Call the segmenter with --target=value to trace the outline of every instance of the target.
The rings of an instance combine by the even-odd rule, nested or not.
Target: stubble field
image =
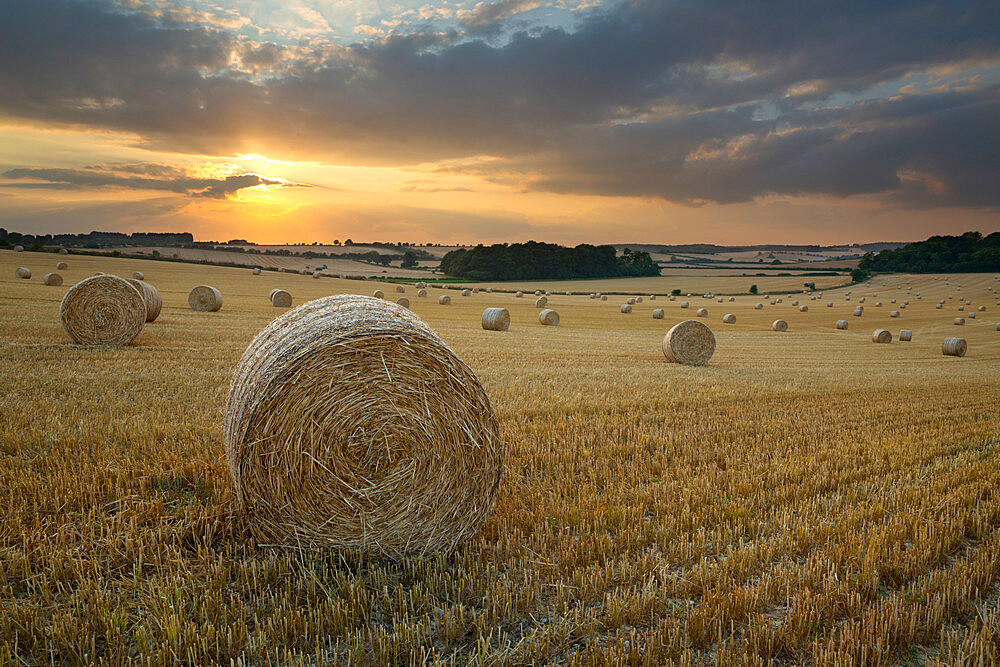
[[[281,311],[267,301],[272,287],[289,290],[297,304],[333,293],[395,292],[377,283],[146,261],[2,251],[0,266],[0,664],[103,663],[390,664],[643,664],[754,663],[858,664],[943,663],[990,664],[998,658],[1000,574],[1000,419],[1000,314],[993,275],[876,277],[871,285],[827,291],[819,301],[799,295],[772,306],[760,295],[723,303],[693,297],[688,311],[661,296],[621,315],[619,297],[550,296],[560,327],[540,327],[533,297],[429,289],[426,299],[405,288],[412,307],[477,373],[494,403],[505,442],[505,467],[496,506],[482,533],[455,554],[394,563],[331,553],[272,551],[254,544],[236,508],[222,443],[222,413],[232,370],[252,337]],[[163,295],[163,313],[126,349],[72,346],[57,317],[59,301],[69,286],[98,270],[127,276],[140,269]],[[719,345],[708,367],[667,364],[659,348],[665,331],[705,306]],[[186,306],[187,291],[199,284],[215,285],[224,295],[220,313],[196,313]],[[498,305],[511,309],[510,332],[482,331],[481,309]],[[961,327],[952,324],[961,295],[988,309]],[[942,357],[941,340],[954,334],[968,339],[965,358]],[[69,262],[63,287],[45,287],[40,280],[60,259]],[[873,328],[892,329],[892,345],[870,343]],[[911,301],[899,319],[890,319],[891,299]],[[783,335],[768,328],[780,316],[791,326]],[[897,343],[899,328],[913,329],[913,343]],[[31,281],[13,278],[17,265],[32,269]],[[863,318],[850,314],[862,294],[867,297]],[[733,278],[732,292],[745,292],[747,278]],[[834,331],[835,320],[848,319],[850,330]],[[651,319],[652,308],[665,308],[665,320]]]

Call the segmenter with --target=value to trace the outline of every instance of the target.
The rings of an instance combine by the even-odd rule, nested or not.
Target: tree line
[[[924,241],[912,243],[897,249],[884,250],[876,254],[868,253],[859,261],[858,272],[865,275],[875,272],[929,273],[967,273],[1000,271],[1000,232],[994,232],[985,237],[980,232],[967,232],[959,236],[933,236]]]
[[[624,249],[620,257],[613,246],[582,244],[572,248],[559,245],[530,241],[525,243],[484,245],[450,251],[441,259],[440,270],[448,276],[477,281],[604,278],[660,275],[660,268],[652,259],[648,252]]]

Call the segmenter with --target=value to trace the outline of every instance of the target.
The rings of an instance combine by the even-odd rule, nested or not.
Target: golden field
[[[429,289],[425,300],[406,289],[412,307],[477,373],[494,403],[505,440],[505,469],[496,506],[482,533],[455,554],[394,563],[331,553],[275,551],[255,546],[234,503],[222,442],[223,408],[233,367],[254,335],[279,313],[266,298],[271,288],[287,289],[297,304],[335,292],[370,293],[381,284],[150,261],[0,251],[0,664],[106,663],[413,664],[991,664],[1000,657],[1000,419],[1000,307],[987,287],[1000,288],[993,275],[919,276],[876,277],[870,285],[826,291],[820,301],[800,295],[755,312],[758,296],[721,303],[693,297],[688,311],[662,297],[619,314],[622,298],[549,297],[562,319],[559,328],[539,326],[533,297]],[[98,270],[128,277],[137,269],[163,294],[163,313],[126,349],[72,346],[57,317],[59,301],[69,286]],[[719,345],[708,367],[669,365],[659,348],[666,329],[704,306]],[[198,284],[212,284],[224,294],[221,312],[200,314],[187,308],[187,292]],[[749,278],[691,277],[690,291],[745,292]],[[510,332],[482,331],[479,313],[493,304],[511,309]],[[988,308],[961,327],[952,325],[960,295]],[[959,334],[970,344],[965,358],[942,357],[941,340]],[[69,263],[63,287],[45,287],[41,279],[60,259]],[[892,345],[870,343],[873,328],[891,328]],[[899,319],[890,319],[891,299],[911,301]],[[779,316],[791,325],[783,335],[768,328]],[[913,343],[897,343],[899,328],[913,329]],[[31,281],[13,278],[18,265],[32,269]],[[862,295],[867,296],[863,318],[850,315]],[[834,331],[835,320],[848,319],[850,330]],[[665,320],[652,320],[652,308],[665,308]],[[810,306],[805,314],[790,305],[794,298]]]

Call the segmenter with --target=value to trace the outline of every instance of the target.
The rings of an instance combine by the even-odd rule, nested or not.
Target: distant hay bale
[[[676,300],[676,296],[674,295],[669,295],[668,298],[669,301],[674,301]]]
[[[373,293],[373,298],[384,299],[384,292],[379,289],[375,289]]]
[[[709,311],[705,308],[699,308],[696,312],[696,316],[701,317],[707,317],[709,313]]]
[[[689,302],[685,301],[681,302],[680,306],[682,309],[686,309],[689,308]]]
[[[417,296],[422,298],[427,296],[427,292],[426,289],[419,289],[417,292]]]
[[[147,313],[146,305],[140,292],[127,281],[116,276],[97,276],[87,278],[70,288],[63,297],[60,306],[60,319],[66,331],[76,343],[87,345],[126,345],[132,342],[143,328]]]
[[[162,308],[162,298],[158,290],[152,285],[144,281],[136,279],[129,279],[128,282],[139,291],[142,296],[146,306],[146,323],[154,322],[158,317]]]
[[[959,306],[958,309],[960,311],[964,311],[964,304],[963,306]]]
[[[893,310],[889,313],[891,318],[896,318],[900,317],[900,312],[897,310]]]
[[[63,284],[63,280],[60,274],[56,273],[46,273],[43,278],[43,283],[48,286],[60,286]]]
[[[797,300],[793,300],[791,304],[793,307],[797,307],[799,305],[799,301]]]
[[[698,366],[703,365],[709,361],[714,353],[716,345],[715,336],[708,326],[696,320],[686,320],[677,324],[669,330],[662,340],[661,348],[665,357],[669,362]]]
[[[960,326],[965,324],[965,322],[964,318],[958,317],[957,316],[954,320],[954,325],[956,325]]]
[[[558,326],[560,319],[558,314],[555,310],[549,309],[544,309],[539,314],[538,320],[540,324],[547,326]]]
[[[978,311],[980,312],[984,312],[986,311],[986,307],[985,305],[981,305],[978,307]]]
[[[872,343],[887,344],[892,342],[892,333],[887,329],[875,329],[872,334]]]
[[[480,288],[476,287],[478,288],[473,288],[472,291],[473,295],[477,294],[480,292]],[[569,294],[567,291],[567,295]]]
[[[849,328],[849,326],[848,321],[844,320],[838,320],[835,325],[836,329],[841,330],[845,330]]]
[[[854,309],[853,314],[853,315],[857,317],[861,317],[863,314],[863,306],[859,306]]]
[[[834,305],[835,304],[831,301],[828,301],[826,305],[828,307],[832,308]]]
[[[940,304],[936,304],[935,307],[937,309],[941,309],[943,308],[943,304],[939,303]]]
[[[808,312],[808,306],[803,304],[804,305],[799,306],[799,311],[802,312]]]
[[[777,301],[777,303],[783,303],[783,298],[778,298]]]
[[[441,295],[438,300],[439,305],[450,305],[451,301],[450,296],[446,295]]]
[[[540,290],[536,290],[534,293],[535,296],[542,296],[543,294],[544,293]]]
[[[951,356],[964,357],[967,351],[967,343],[964,338],[954,337],[947,337],[943,340],[942,347],[942,354],[946,356]]]
[[[523,297],[523,292],[519,291],[518,290],[515,294],[516,299],[517,298],[519,298]]]
[[[656,300],[656,295],[654,294],[650,295],[649,294],[648,299],[651,301]]]
[[[317,279],[321,277],[321,273],[319,271],[315,271],[312,273],[312,277],[315,279]]]
[[[652,312],[652,318],[655,319],[664,319],[664,310],[662,309],[654,309]]]
[[[487,293],[492,293],[492,288],[486,288],[485,291]]]
[[[718,303],[723,303],[724,301],[725,300],[721,297],[718,297],[717,300]]]
[[[29,268],[23,267],[18,267],[15,271],[15,277],[22,279],[30,279],[32,274]]]
[[[881,301],[879,301],[875,303],[875,307],[882,307],[882,305],[883,305]]]
[[[863,297],[859,298],[858,302],[864,304],[866,300],[866,297]]]
[[[211,286],[203,285],[193,288],[190,292],[188,298],[188,302],[191,309],[200,312],[216,312],[220,310],[223,302],[221,294],[217,289]]]
[[[21,245],[15,245],[13,249],[15,253],[16,252],[24,252],[24,247]]]
[[[977,315],[977,313],[975,312],[970,312],[969,311],[968,316],[970,319],[976,319]]]
[[[535,305],[536,308],[545,308],[547,304],[547,297],[541,296],[536,300]]]
[[[277,271],[282,273],[285,272],[285,267],[279,267],[277,270]]]
[[[723,318],[723,322],[729,324],[733,324],[737,321],[735,315],[731,313],[726,313]]]
[[[759,303],[759,302],[754,304],[754,309],[757,310],[762,310],[764,306],[763,307],[763,303]]]
[[[65,248],[60,248],[58,251],[58,253],[62,255],[66,255],[68,254],[68,250]]]
[[[626,299],[626,303],[630,305],[634,305],[636,302],[634,297],[629,297]]]
[[[731,296],[730,295],[729,300],[728,298],[729,302],[735,302],[735,297]]]
[[[306,270],[304,269],[299,269],[298,272],[300,275],[304,275],[306,274]]]
[[[509,311],[505,308],[491,307],[493,308],[487,308],[483,311],[481,321],[483,330],[502,331],[506,331],[509,329],[510,321]]]
[[[900,329],[899,340],[901,342],[908,342],[912,341],[912,330],[904,329]]]
[[[463,289],[461,292],[461,296],[465,297],[469,297],[471,294],[471,290],[467,289]]]
[[[779,332],[785,332],[788,328],[788,324],[785,320],[781,319],[776,319],[772,324],[772,330]]]
[[[65,262],[59,261],[61,262],[57,262],[56,267],[57,270],[67,270],[68,266],[66,262]]]
[[[396,303],[401,306],[408,308],[410,307],[410,302],[408,298],[404,297],[401,297],[397,299]]]
[[[894,297],[892,300],[891,298],[891,303],[894,304],[898,303],[897,302],[897,301]]]
[[[632,306],[626,303],[621,305],[620,310],[621,313],[627,314],[632,312]]]
[[[642,303],[643,299],[641,296],[637,296],[639,297],[635,297],[635,303],[637,304]]]
[[[996,326],[996,330],[999,331],[1000,331],[1000,322],[998,322]]]
[[[386,300],[343,294],[312,301],[286,313],[267,326],[248,347],[235,371],[225,409],[224,440],[236,500],[257,543],[296,548],[326,548],[398,558],[451,551],[477,533],[489,516],[496,497],[502,469],[502,446],[496,413],[476,376],[426,324],[410,311]]]
[[[605,295],[601,295],[600,299],[603,301],[607,301],[607,296]]]
[[[274,307],[287,308],[291,307],[293,299],[289,292],[281,289],[273,289],[270,294],[270,301]]]
[[[261,271],[260,267],[254,267],[252,270],[252,274],[255,275],[260,275]]]
[[[144,276],[143,272],[139,271],[135,271],[132,276],[133,279],[142,281],[144,280]]]
[[[769,303],[771,304],[769,305],[776,305],[777,302],[776,299],[770,299]]]

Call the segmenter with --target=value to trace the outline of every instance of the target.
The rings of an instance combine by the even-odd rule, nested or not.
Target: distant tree
[[[407,250],[404,254],[403,258],[400,264],[401,268],[411,268],[417,266],[417,255],[413,251]]]
[[[344,245],[347,246],[353,246],[354,244],[353,240],[349,238],[344,241]]]
[[[758,292],[758,287],[756,284],[752,284],[754,285],[751,285],[749,290],[750,294],[757,294]]]
[[[682,293],[681,290],[682,289],[676,288],[671,291],[671,294],[675,296],[679,296]]]
[[[870,272],[866,270],[860,268],[856,268],[851,271],[851,275],[852,281],[856,283],[865,281],[870,276]]]

